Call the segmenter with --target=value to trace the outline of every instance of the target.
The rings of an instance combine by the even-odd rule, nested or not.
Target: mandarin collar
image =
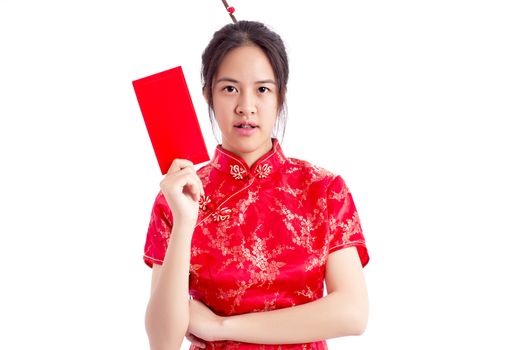
[[[273,148],[262,156],[253,164],[251,168],[246,163],[243,158],[223,148],[222,145],[217,145],[215,151],[214,156],[210,163],[216,169],[229,175],[233,180],[243,180],[250,179],[254,177],[261,179],[263,179],[278,171],[279,167],[286,162],[286,158],[278,141],[276,138],[272,138]]]

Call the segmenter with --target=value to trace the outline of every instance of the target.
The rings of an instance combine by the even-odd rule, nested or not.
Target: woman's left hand
[[[197,300],[191,299],[189,301],[189,314],[190,312],[188,332],[206,341],[215,341],[222,340],[219,335],[223,317],[216,315],[203,303]]]

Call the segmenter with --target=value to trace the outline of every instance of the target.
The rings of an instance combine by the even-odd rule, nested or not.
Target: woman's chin
[[[226,142],[226,146],[233,148],[236,152],[245,153],[250,153],[255,151],[264,145],[265,142],[270,142],[270,135],[266,136],[261,135],[258,129],[254,135],[246,136],[233,135],[228,138]]]

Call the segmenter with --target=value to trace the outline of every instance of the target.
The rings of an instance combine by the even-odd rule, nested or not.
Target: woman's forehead
[[[275,76],[269,59],[262,49],[257,46],[244,46],[233,49],[224,57],[219,66],[215,77],[217,82],[224,80],[232,82],[250,82],[254,83],[264,81],[275,81]]]

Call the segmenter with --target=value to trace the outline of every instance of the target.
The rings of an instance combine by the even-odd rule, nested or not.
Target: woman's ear
[[[203,87],[202,90],[202,94],[207,104],[209,105],[209,97],[205,87]]]

